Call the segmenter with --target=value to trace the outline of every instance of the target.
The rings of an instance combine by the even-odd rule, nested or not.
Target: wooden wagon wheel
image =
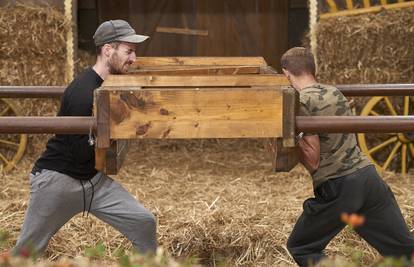
[[[0,134],[0,171],[5,172],[12,170],[16,165],[19,161],[23,155],[26,148],[27,142],[27,134]],[[22,115],[20,111],[13,102],[7,99],[0,99],[0,116],[20,116]]]
[[[359,144],[362,150],[380,170],[390,170],[400,172],[404,175],[408,172],[410,165],[412,165],[414,157],[414,133],[397,133],[387,134],[367,135],[361,133],[357,135]],[[407,95],[403,97],[374,97],[370,99],[361,112],[361,116],[395,115],[405,115],[414,114],[414,108],[412,104],[413,99]]]

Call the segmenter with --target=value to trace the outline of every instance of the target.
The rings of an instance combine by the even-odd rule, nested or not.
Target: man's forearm
[[[319,167],[320,159],[320,153],[319,138],[316,134],[312,136],[306,136],[300,139],[298,143],[299,149],[299,160],[311,174],[315,172]]]

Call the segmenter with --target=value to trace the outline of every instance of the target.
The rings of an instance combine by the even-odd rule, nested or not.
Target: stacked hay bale
[[[321,82],[336,84],[371,83],[414,83],[414,51],[412,47],[414,40],[414,8],[405,8],[355,16],[345,16],[320,20],[317,31],[317,43],[318,75]]]
[[[63,12],[53,7],[16,4],[0,8],[0,85],[64,85],[68,83],[65,73],[66,55],[66,43],[65,38],[66,34],[70,29],[70,23],[65,18]],[[20,108],[23,115],[30,116],[52,116],[56,114],[57,108],[57,100],[41,100],[25,99],[16,101]],[[35,149],[42,145],[46,137],[38,135],[32,137],[29,148],[29,152],[38,151],[41,149]]]

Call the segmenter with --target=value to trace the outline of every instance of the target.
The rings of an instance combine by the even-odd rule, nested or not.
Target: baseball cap
[[[97,29],[93,37],[96,46],[100,46],[110,42],[119,41],[133,43],[140,43],[144,41],[149,38],[149,36],[141,35],[136,34],[135,30],[131,27],[129,23],[123,20],[110,20],[102,23]]]

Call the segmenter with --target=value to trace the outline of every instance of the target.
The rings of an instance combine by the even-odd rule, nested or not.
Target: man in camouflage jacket
[[[307,199],[303,204],[303,212],[297,221],[287,243],[288,249],[295,261],[301,266],[308,266],[316,263],[324,257],[323,251],[330,241],[334,237],[346,226],[344,220],[350,213],[360,218],[359,225],[354,225],[357,233],[384,256],[400,257],[404,256],[411,258],[414,251],[414,238],[411,234],[406,224],[393,194],[388,185],[379,177],[375,168],[367,157],[363,155],[358,146],[354,134],[305,133],[298,142],[299,152],[299,159],[312,176],[315,197]],[[281,65],[284,73],[292,85],[300,94],[300,101],[299,116],[345,116],[352,115],[350,110],[349,103],[342,93],[336,87],[319,84],[315,78],[315,64],[313,55],[309,50],[301,47],[296,47],[287,51],[281,58]]]

